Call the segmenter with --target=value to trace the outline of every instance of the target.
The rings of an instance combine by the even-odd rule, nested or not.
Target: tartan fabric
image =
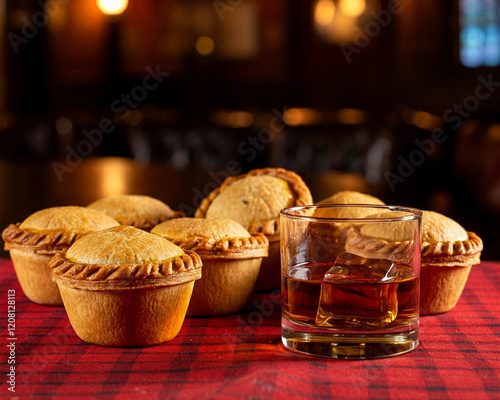
[[[4,356],[0,392],[1,398],[80,399],[305,399],[500,399],[500,263],[486,262],[473,268],[463,295],[454,310],[443,315],[421,317],[420,344],[414,351],[401,356],[377,360],[348,361],[298,356],[285,350],[280,344],[280,308],[276,294],[261,294],[254,296],[243,311],[235,315],[212,318],[187,318],[179,335],[168,343],[150,347],[128,349],[101,347],[85,343],[74,334],[64,309],[33,304],[23,294],[9,260],[0,259],[1,309],[7,311],[7,290],[16,290],[16,393],[10,393],[5,379],[8,367]],[[9,335],[5,325],[1,332],[3,354],[8,355]]]

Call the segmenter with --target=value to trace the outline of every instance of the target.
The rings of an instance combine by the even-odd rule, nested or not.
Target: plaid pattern
[[[280,346],[280,310],[277,295],[264,294],[255,296],[244,311],[235,315],[213,318],[187,318],[179,335],[171,341],[157,346],[130,349],[101,347],[85,343],[74,334],[63,308],[41,306],[31,303],[24,295],[18,284],[10,260],[0,259],[1,308],[7,310],[7,289],[16,289],[16,393],[11,393],[5,380],[8,367],[4,357],[0,390],[0,397],[55,399],[266,399],[399,399],[500,399],[500,263],[486,262],[473,268],[463,295],[455,309],[446,314],[421,318],[420,345],[416,350],[401,356],[386,359],[357,361],[331,360],[298,356],[285,350]],[[3,353],[7,354],[8,332],[5,326],[1,333]]]

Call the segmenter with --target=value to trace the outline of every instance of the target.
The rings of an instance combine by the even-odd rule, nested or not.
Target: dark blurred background
[[[70,204],[85,205],[103,196],[120,193],[141,193],[156,197],[190,215],[202,199],[228,176],[267,166],[282,167],[298,172],[310,186],[315,202],[343,189],[360,190],[380,197],[387,203],[435,210],[453,218],[482,237],[485,243],[484,259],[500,259],[500,118],[500,0],[128,0],[0,0],[0,31],[3,37],[0,58],[0,226],[22,220],[40,208]]]

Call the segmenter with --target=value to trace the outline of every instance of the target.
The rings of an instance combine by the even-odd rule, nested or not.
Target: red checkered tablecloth
[[[386,359],[354,361],[305,357],[288,352],[280,344],[280,308],[276,295],[264,294],[253,297],[244,311],[234,315],[212,318],[187,318],[179,335],[170,342],[150,347],[126,349],[102,347],[85,343],[74,334],[64,309],[33,304],[24,295],[16,279],[11,262],[0,258],[1,308],[4,312],[1,334],[3,359],[0,397],[16,399],[36,398],[47,399],[304,399],[500,399],[500,263],[486,262],[474,267],[458,305],[449,314],[421,317],[420,344],[416,350],[401,356]],[[14,335],[9,335],[7,307],[8,290],[15,290],[16,313]],[[8,391],[9,358],[14,353],[15,364],[15,392]],[[7,346],[16,337],[14,352]]]

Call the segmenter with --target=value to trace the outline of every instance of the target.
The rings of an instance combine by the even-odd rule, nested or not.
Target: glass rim
[[[285,208],[280,211],[280,216],[293,219],[298,219],[312,221],[328,221],[347,222],[352,221],[356,222],[373,223],[377,222],[381,223],[386,222],[394,222],[407,221],[421,219],[422,215],[422,210],[410,207],[393,205],[363,204],[324,204],[297,206]],[[315,216],[304,214],[293,214],[294,211],[318,209],[324,209],[326,208],[369,208],[392,211],[399,211],[406,212],[410,215],[395,217],[386,216],[382,217],[335,217]]]

